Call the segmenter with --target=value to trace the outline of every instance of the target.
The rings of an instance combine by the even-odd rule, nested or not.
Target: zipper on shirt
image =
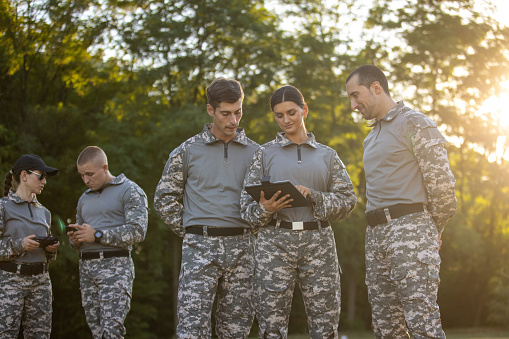
[[[302,160],[301,162],[301,145],[299,145],[301,144],[297,145],[298,161],[298,164],[301,164]]]
[[[378,126],[379,128],[377,134],[375,138],[375,142],[377,140],[379,135],[381,131],[382,125],[382,120],[379,121],[379,126]]]
[[[228,160],[228,144],[226,143],[224,143],[224,162],[227,162]]]
[[[27,201],[27,205],[30,213],[31,218],[33,219],[33,217],[34,217],[30,206],[30,202]]]

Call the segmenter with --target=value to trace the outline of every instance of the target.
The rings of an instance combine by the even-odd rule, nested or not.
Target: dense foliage
[[[507,325],[509,310],[509,164],[500,156],[492,161],[497,149],[507,148],[508,126],[503,126],[492,112],[479,114],[482,102],[499,91],[498,83],[509,78],[509,30],[491,19],[488,13],[475,12],[473,0],[412,0],[400,1],[378,0],[367,6],[356,5],[354,1],[246,0],[0,0],[0,173],[6,173],[21,153],[39,153],[48,165],[60,168],[60,175],[51,178],[39,199],[53,214],[53,230],[63,242],[57,260],[50,268],[55,298],[53,337],[90,337],[81,307],[76,253],[67,246],[67,238],[61,231],[62,225],[74,219],[76,201],[85,188],[75,169],[75,158],[86,145],[98,145],[108,153],[112,174],[124,173],[146,190],[150,203],[169,152],[187,138],[199,132],[209,118],[205,110],[205,88],[216,76],[236,77],[242,84],[246,94],[242,124],[251,138],[261,143],[271,140],[278,129],[267,103],[273,90],[283,84],[292,84],[302,90],[311,110],[307,125],[319,141],[335,148],[346,165],[360,201],[350,217],[334,226],[342,270],[343,328],[369,328],[370,314],[364,282],[365,183],[362,162],[362,142],[369,128],[352,110],[344,92],[344,79],[356,67],[369,62],[386,70],[392,84],[393,96],[433,117],[450,140],[449,155],[457,181],[458,215],[449,222],[443,236],[440,302],[445,327]],[[164,338],[174,333],[176,291],[181,241],[162,223],[151,208],[147,239],[135,249],[136,275],[132,308],[126,324],[130,338]],[[290,333],[306,332],[303,303],[296,297],[292,311]]]

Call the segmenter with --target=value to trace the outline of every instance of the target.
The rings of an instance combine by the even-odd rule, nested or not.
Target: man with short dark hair
[[[346,80],[347,93],[351,101],[351,108],[358,111],[368,120],[374,119],[373,129],[365,139],[363,161],[366,179],[366,215],[369,226],[366,231],[366,281],[372,312],[372,324],[376,338],[409,338],[409,332],[416,338],[446,338],[442,328],[437,298],[439,280],[441,234],[446,223],[456,213],[455,182],[444,146],[447,141],[438,130],[436,125],[430,118],[404,105],[403,101],[395,102],[390,96],[387,79],[381,70],[371,65],[364,65],[352,72]]]
[[[156,190],[154,202],[155,209],[164,222],[178,235],[184,238],[182,248],[182,260],[179,281],[177,310],[178,314],[177,338],[210,338],[212,306],[217,293],[216,333],[219,338],[247,338],[254,318],[253,301],[254,248],[255,242],[250,225],[240,217],[240,196],[243,186],[243,181],[258,145],[249,139],[238,125],[242,117],[242,103],[244,94],[239,82],[231,79],[217,78],[207,89],[207,111],[214,123],[206,125],[201,133],[192,137],[171,152]]]
[[[83,194],[79,200],[77,208],[76,224],[70,224],[77,230],[67,233],[71,240],[71,245],[78,249],[80,253],[79,269],[80,273],[80,287],[86,318],[94,339],[111,338],[123,338],[125,334],[124,322],[130,308],[134,275],[134,266],[131,256],[132,245],[144,240],[146,234],[148,221],[148,205],[145,193],[138,185],[121,174],[115,177],[110,173],[106,155],[103,150],[95,146],[89,146],[84,149],[77,159],[77,169],[88,189]]]

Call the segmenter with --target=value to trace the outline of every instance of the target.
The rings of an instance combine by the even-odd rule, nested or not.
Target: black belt
[[[189,226],[185,228],[186,233],[201,235],[205,234],[209,236],[231,236],[242,235],[246,233],[250,229],[244,228],[222,228],[218,227],[200,226]]]
[[[6,271],[13,273],[18,273],[22,275],[36,275],[41,274],[48,271],[48,267],[49,267],[48,263],[39,263],[21,264],[17,264],[13,262],[0,262],[0,269]]]
[[[366,218],[369,226],[375,226],[386,223],[391,220],[401,217],[408,214],[420,212],[424,211],[424,205],[420,203],[413,204],[399,204],[382,209],[371,211],[366,213]],[[389,216],[389,221],[387,217],[387,216]]]
[[[327,221],[315,221],[297,222],[279,221],[279,227],[287,229],[296,230],[318,230],[320,225],[322,228],[331,226],[329,225],[331,224]],[[273,226],[277,226],[278,220],[274,219],[272,219],[269,223],[269,225]]]
[[[80,255],[80,259],[85,260],[98,259],[103,258],[124,257],[129,257],[130,255],[130,251],[128,250],[116,250],[114,251],[92,252],[81,252]]]

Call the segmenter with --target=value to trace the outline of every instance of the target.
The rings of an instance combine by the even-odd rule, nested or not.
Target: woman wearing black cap
[[[47,166],[39,156],[27,154],[18,159],[11,170],[5,175],[4,197],[0,199],[0,307],[0,338],[17,338],[22,322],[24,338],[49,338],[51,330],[52,298],[51,282],[48,272],[48,263],[56,258],[56,253],[59,243],[44,246],[45,242],[33,240],[37,237],[50,237],[51,213],[37,201],[36,195],[41,193],[46,183],[46,175],[57,175],[58,169]]]

